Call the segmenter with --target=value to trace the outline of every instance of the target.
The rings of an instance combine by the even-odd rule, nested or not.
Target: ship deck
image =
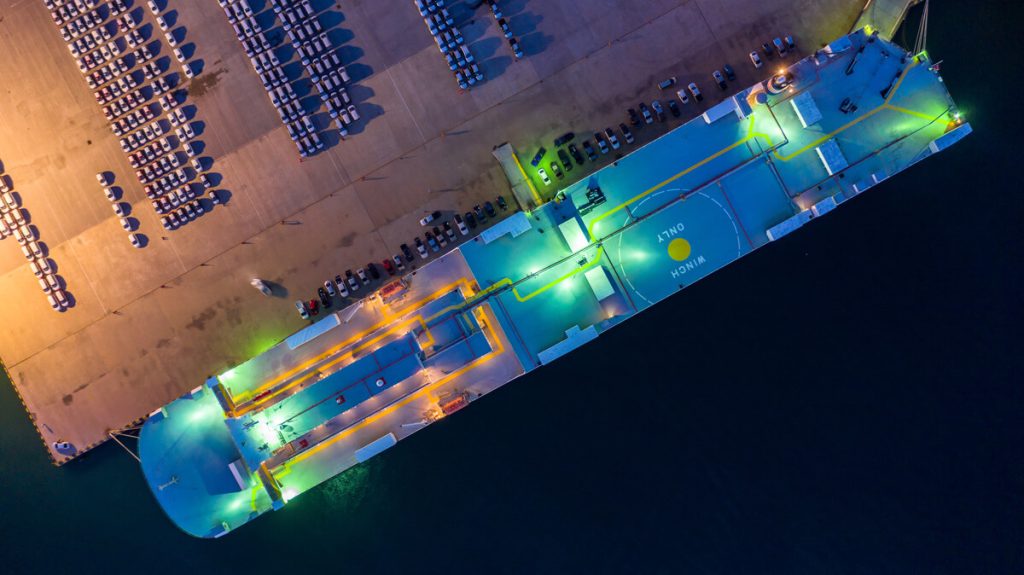
[[[281,503],[360,462],[368,449],[375,453],[431,422],[445,398],[469,389],[476,398],[541,365],[555,360],[632,316],[754,250],[777,239],[942,148],[935,142],[968,134],[971,126],[960,123],[944,85],[925,54],[911,55],[892,44],[857,31],[789,68],[788,85],[768,94],[765,82],[736,94],[708,112],[568,188],[534,212],[517,214],[410,277],[410,291],[396,307],[370,300],[357,310],[337,312],[347,320],[292,349],[288,341],[216,378],[209,388],[178,400],[142,428],[143,465],[154,493],[178,524],[196,535],[220,534],[273,507],[276,492]],[[227,493],[178,489],[172,478],[218,473],[223,483],[229,462],[242,459],[249,471],[245,485]],[[189,427],[191,412],[207,414],[224,428]],[[232,398],[220,411],[208,409],[212,388]],[[209,433],[218,438],[191,459],[184,452]],[[856,99],[857,110],[840,111],[844,99]],[[400,382],[380,381],[392,365]],[[208,459],[220,457],[220,466],[207,465]]]

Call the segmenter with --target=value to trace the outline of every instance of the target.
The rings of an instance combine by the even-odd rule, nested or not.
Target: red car
[[[308,308],[310,315],[314,316],[318,314],[319,308],[319,301],[316,299],[311,299],[308,303]]]
[[[386,259],[381,262],[383,266],[390,276],[396,274],[396,268],[393,262],[389,259]]]

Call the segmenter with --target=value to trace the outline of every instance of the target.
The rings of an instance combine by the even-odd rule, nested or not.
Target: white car
[[[101,172],[96,174],[97,181],[103,186],[108,186],[112,184],[112,179],[105,172]]]
[[[541,179],[545,185],[551,185],[551,180],[547,173],[543,168],[538,168],[538,174]]]
[[[336,291],[333,284],[330,280],[326,280],[323,284],[327,292],[330,297],[334,297],[336,295]]]
[[[755,68],[760,68],[764,65],[757,51],[752,51],[749,55],[750,59],[752,62]]]
[[[441,211],[435,211],[420,219],[419,222],[421,226],[427,226],[428,224],[441,217]]]
[[[105,186],[104,191],[105,195],[109,201],[114,202],[118,200],[119,198],[118,194],[115,192],[114,188],[109,186]]]
[[[112,206],[114,213],[118,216],[123,217],[127,215],[127,211],[123,203],[119,202],[115,202]]]
[[[136,233],[130,233],[129,238],[131,245],[137,248],[142,248],[142,239],[140,235]]]
[[[268,296],[272,296],[273,294],[271,289],[262,279],[254,278],[250,281],[250,285],[259,290],[263,295]]]
[[[69,305],[69,301],[66,294],[63,289],[53,289],[50,297],[54,297],[57,301],[61,308],[61,310],[66,309]]]
[[[302,318],[307,320],[310,318],[308,312],[306,305],[302,300],[298,300],[295,302],[295,306],[299,314]]]
[[[132,231],[133,227],[131,221],[126,217],[119,217],[119,221],[123,229],[127,231]]]
[[[677,95],[680,101],[684,104],[689,103],[689,97],[687,93],[686,88],[683,88],[677,91]]]

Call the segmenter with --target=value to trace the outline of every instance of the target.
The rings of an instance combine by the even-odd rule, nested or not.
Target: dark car
[[[623,133],[625,144],[634,144],[635,140],[634,136],[630,129],[623,123],[619,123],[619,130]]]
[[[474,212],[477,219],[482,224],[487,221],[487,217],[480,205],[476,205],[474,208]]]
[[[411,262],[414,260],[414,255],[409,246],[404,243],[400,245],[400,248],[405,257],[406,261]]]
[[[531,165],[535,167],[538,166],[541,161],[546,153],[546,148],[541,147],[535,155],[531,161]]]
[[[309,314],[314,316],[318,314],[319,310],[319,301],[315,299],[310,299],[307,305]]]
[[[446,220],[443,224],[443,228],[445,233],[449,240],[453,243],[457,241],[455,232],[451,225],[451,223]]]
[[[571,171],[573,168],[572,160],[564,149],[558,149],[558,157],[564,167],[566,171]]]
[[[629,107],[628,112],[630,123],[634,126],[638,127],[642,126],[642,121],[640,117],[637,113],[635,109]]]
[[[572,132],[567,132],[554,140],[554,147],[558,148],[570,142],[575,138],[575,134]]]
[[[560,179],[564,177],[564,174],[560,168],[557,162],[551,161],[550,166],[551,172],[558,178]]]
[[[496,199],[498,206],[502,211],[506,210],[508,206],[507,202],[503,196],[502,195],[498,195]]]
[[[578,149],[574,144],[569,144],[568,149],[569,153],[578,165],[583,165],[585,160],[583,156]]]
[[[594,149],[589,140],[587,140],[582,143],[585,152],[588,158],[592,161],[596,161],[598,157]]]
[[[330,296],[327,293],[323,287],[318,287],[317,292],[318,296],[324,308],[328,308],[332,305]]]
[[[488,200],[484,205],[484,209],[489,217],[496,217],[496,213],[492,203]]]
[[[772,46],[768,42],[762,43],[762,50],[766,57],[770,60],[774,58],[774,52]]]
[[[723,66],[723,70],[726,76],[729,81],[735,81],[736,79],[735,73],[733,69],[730,65],[727,64]]]
[[[674,99],[669,99],[668,104],[669,110],[673,117],[677,117],[677,118],[681,116],[681,112],[678,105]]]
[[[472,212],[466,212],[464,215],[465,222],[466,222],[470,229],[475,229],[477,226],[476,218],[474,216]]]
[[[381,263],[388,275],[394,275],[396,272],[396,268],[393,262],[389,259],[384,259]]]
[[[375,264],[371,262],[367,264],[366,269],[371,276],[374,280],[380,279],[381,275]]]

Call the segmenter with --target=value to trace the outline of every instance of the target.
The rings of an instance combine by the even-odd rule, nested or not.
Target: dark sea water
[[[0,384],[0,573],[441,573],[719,573],[792,574],[1023,573],[1024,565],[1024,394],[1021,375],[1024,242],[1020,9],[999,8],[1012,2],[933,1],[929,48],[976,133],[956,147],[905,172],[782,242],[766,247],[623,325],[571,355],[475,403],[472,407],[217,542],[185,537],[162,515],[133,459],[109,445],[60,470],[51,467],[10,385]]]

